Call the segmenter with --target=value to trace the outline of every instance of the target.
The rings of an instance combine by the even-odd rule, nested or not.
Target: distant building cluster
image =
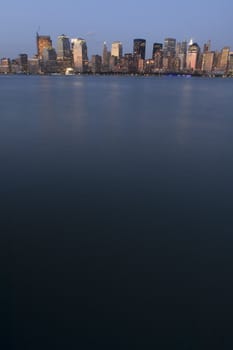
[[[70,38],[63,34],[57,37],[57,41],[56,50],[49,35],[39,35],[37,32],[36,39],[37,53],[33,58],[29,58],[27,54],[23,53],[19,55],[16,59],[2,58],[0,61],[0,74],[7,74],[96,74],[168,74],[172,73],[179,74],[192,74],[214,76],[218,75],[233,76],[233,52],[231,52],[229,47],[225,47],[220,51],[212,51],[210,41],[204,44],[203,50],[197,43],[190,40],[189,44],[187,41],[179,42],[174,38],[165,38],[163,43],[154,42],[150,58],[146,58],[146,40],[139,38],[133,40],[133,48],[132,52],[123,54],[123,49],[121,41],[116,41],[111,44],[111,49],[108,48],[106,42],[103,43],[103,48],[102,55],[94,55],[88,60],[88,53],[87,44],[85,40],[81,38]]]

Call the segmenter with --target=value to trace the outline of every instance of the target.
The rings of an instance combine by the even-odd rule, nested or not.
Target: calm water
[[[10,77],[0,76],[0,152],[1,250],[7,263],[2,264],[3,278],[3,341],[13,349],[184,349],[233,348],[233,146],[233,79],[106,77]]]

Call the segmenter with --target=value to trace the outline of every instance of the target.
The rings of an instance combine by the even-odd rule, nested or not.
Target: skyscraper
[[[109,71],[110,57],[110,52],[108,51],[107,44],[105,41],[103,45],[102,60],[102,70],[103,72],[107,72]]]
[[[55,73],[57,70],[57,56],[56,52],[54,48],[50,47],[51,48],[44,48],[42,55],[42,57],[41,68],[44,73]]]
[[[86,42],[84,39],[80,38],[74,38],[76,39],[71,39],[71,43],[73,55],[73,58],[74,68],[76,72],[81,72],[79,73],[85,72],[87,71],[88,65],[87,47]]]
[[[202,65],[201,67],[202,71],[207,72],[211,72],[213,68],[214,58],[214,52],[209,51],[205,51],[203,54],[202,61]]]
[[[62,60],[67,59],[69,59],[71,57],[71,53],[70,42],[69,38],[63,34],[60,36],[58,36],[57,43],[57,58]]]
[[[174,57],[176,52],[176,39],[172,38],[165,38],[164,40],[163,53],[164,57]]]
[[[179,61],[179,70],[184,70],[186,66],[186,62],[187,46],[187,41],[182,41],[184,42],[178,42],[176,45],[176,57]]]
[[[193,70],[197,69],[198,58],[199,58],[200,49],[197,43],[192,43],[192,41],[188,48],[187,56],[186,61],[186,68],[189,70]]]
[[[154,43],[153,45],[152,54],[152,58],[154,61],[154,66],[155,70],[161,69],[162,67],[162,59],[163,53],[162,48],[163,50],[163,44],[161,43]]]
[[[182,41],[184,42],[177,42],[176,45],[176,55],[182,54],[186,54],[187,52],[187,41]]]
[[[152,59],[155,59],[155,56],[159,54],[160,56],[162,52],[163,44],[161,43],[155,43],[153,44],[152,55]]]
[[[37,32],[36,36],[37,50],[37,52],[38,58],[42,59],[43,50],[52,47],[52,41],[50,37],[51,36],[43,35],[39,35]]]
[[[120,41],[116,41],[112,43],[111,52],[111,56],[113,56],[117,58],[118,59],[122,57],[122,43]]]
[[[134,39],[133,52],[134,56],[137,57],[142,58],[140,59],[145,59],[146,45],[146,40],[144,39]]]
[[[51,61],[56,61],[57,57],[57,55],[55,49],[51,47],[52,48],[46,48],[44,49],[42,54],[42,58],[44,62]]]
[[[20,67],[21,72],[26,73],[28,70],[28,55],[26,54],[19,54],[19,59],[18,59]]]
[[[228,65],[228,61],[229,57],[230,49],[229,47],[224,47],[221,51],[219,63],[218,68],[219,70],[223,71],[227,70]]]

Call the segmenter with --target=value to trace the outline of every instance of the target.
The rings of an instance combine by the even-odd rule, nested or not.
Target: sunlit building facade
[[[51,36],[45,35],[39,35],[38,32],[36,36],[37,48],[37,55],[40,60],[42,58],[43,50],[48,48],[52,47],[52,41],[50,37]]]
[[[122,51],[123,53],[122,47],[122,43],[120,41],[116,41],[112,43],[111,50],[111,56],[113,56],[117,58],[118,59],[122,57]]]
[[[222,71],[226,71],[228,67],[228,62],[229,58],[230,48],[228,47],[224,47],[221,51],[221,53],[219,57],[218,68],[217,66],[218,70]]]
[[[191,71],[195,71],[197,68],[200,51],[200,49],[197,43],[191,43],[188,48],[186,62],[186,68]]]
[[[211,72],[213,70],[214,58],[214,52],[208,51],[207,51],[203,53],[202,59],[202,63],[201,70],[205,72]]]
[[[88,68],[88,62],[87,47],[86,42],[84,39],[80,38],[74,38],[76,39],[71,39],[71,43],[73,56],[73,62],[74,68],[76,72],[81,73],[87,72]]]

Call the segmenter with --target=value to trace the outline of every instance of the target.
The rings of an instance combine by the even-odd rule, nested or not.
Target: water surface
[[[232,325],[233,220],[232,216],[233,200],[233,116],[233,80],[172,77],[64,77],[60,76],[44,77],[0,76],[0,157],[1,161],[0,190],[2,209],[0,227],[3,253],[9,252],[4,276],[8,275],[8,288],[4,290],[6,305],[5,339],[13,349],[39,349],[43,348],[62,349],[93,349],[99,347],[113,349],[205,349],[213,347],[228,349],[233,346]]]

